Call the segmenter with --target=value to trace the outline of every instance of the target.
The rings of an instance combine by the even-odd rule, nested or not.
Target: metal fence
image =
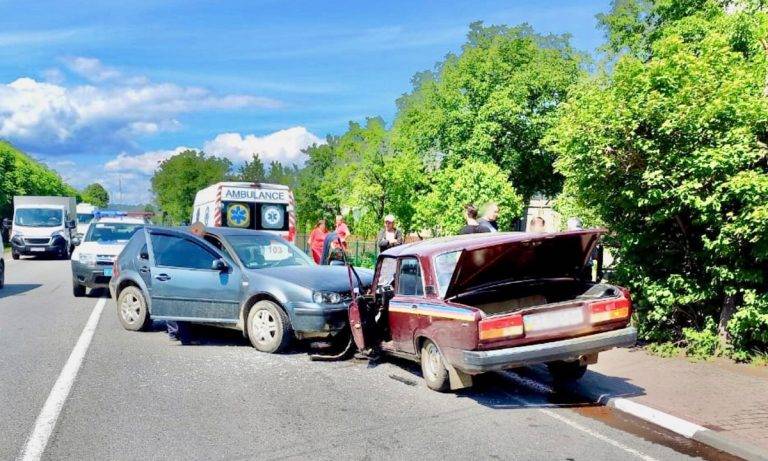
[[[379,252],[376,242],[372,240],[368,240],[356,239],[353,235],[347,240],[348,250],[348,255],[356,261],[377,256]],[[309,247],[309,234],[298,234],[296,237],[295,244],[307,254],[311,254],[311,251]]]

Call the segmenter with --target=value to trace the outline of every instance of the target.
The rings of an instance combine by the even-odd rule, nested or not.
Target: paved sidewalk
[[[619,349],[601,353],[598,364],[589,367],[589,371],[582,380],[579,387],[589,389],[591,393],[598,392],[608,398],[619,397],[653,408],[712,430],[736,443],[743,442],[768,452],[768,368],[735,364],[725,360],[716,360],[704,362],[691,362],[685,358],[662,358],[651,355],[641,349]]]

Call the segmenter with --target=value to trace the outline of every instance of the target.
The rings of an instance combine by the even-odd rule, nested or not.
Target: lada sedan
[[[279,236],[269,232],[230,228],[208,228],[203,239],[183,230],[149,226],[134,235],[116,261],[109,287],[112,297],[116,300],[118,317],[123,327],[129,330],[146,330],[152,319],[182,321],[240,329],[256,349],[270,353],[284,351],[294,338],[334,338],[348,327],[347,311],[351,296],[347,269],[342,266],[318,266],[302,251]],[[368,288],[372,278],[372,272],[360,269],[362,288]]]
[[[601,233],[597,229],[549,234],[495,233],[433,239],[393,248],[379,255],[371,291],[356,298],[349,308],[351,331],[358,348],[369,353],[379,352],[419,361],[427,385],[434,390],[442,391],[472,386],[472,376],[480,373],[535,364],[546,364],[556,381],[579,380],[589,364],[596,363],[599,352],[618,347],[634,345],[637,331],[630,326],[631,304],[629,293],[622,287],[589,281],[590,260]]]

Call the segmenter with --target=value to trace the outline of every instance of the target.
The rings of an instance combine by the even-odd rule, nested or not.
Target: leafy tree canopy
[[[510,230],[512,221],[521,215],[523,208],[523,199],[515,190],[508,180],[505,172],[493,163],[480,160],[468,160],[459,165],[446,167],[432,174],[430,191],[417,203],[415,219],[418,229],[431,229],[435,235],[447,235],[456,234],[466,224],[464,210],[466,205],[473,204],[479,207],[489,202],[494,202],[499,205],[500,213],[498,222],[500,230]]]
[[[566,177],[566,190],[574,202],[587,207],[608,226],[618,247],[618,278],[635,290],[642,334],[651,339],[679,339],[684,327],[703,328],[715,321],[724,337],[728,332],[737,350],[768,349],[768,300],[764,290],[768,266],[768,106],[765,95],[766,67],[765,43],[768,20],[765,13],[754,9],[730,10],[715,1],[663,1],[653,2],[647,22],[647,54],[626,53],[618,59],[611,75],[600,75],[581,84],[561,111],[560,119],[550,132],[547,144],[559,154],[556,169]]]
[[[82,201],[93,205],[99,208],[106,208],[109,203],[109,195],[107,190],[99,183],[94,183],[87,186],[81,193]]]
[[[231,162],[227,159],[209,156],[202,152],[191,150],[186,150],[162,162],[151,179],[152,190],[155,195],[157,204],[168,216],[172,222],[178,223],[190,220],[195,194],[200,190],[214,183],[224,180],[231,167]]]
[[[65,196],[78,197],[77,191],[69,185],[64,182],[58,174],[44,165],[34,160],[7,142],[0,140],[0,216],[11,216],[13,207],[13,196],[20,195]]]
[[[553,153],[539,141],[555,119],[555,109],[567,97],[568,89],[582,73],[580,55],[571,48],[568,35],[538,35],[528,25],[486,27],[478,22],[471,25],[467,41],[459,55],[449,54],[443,62],[437,64],[435,71],[418,73],[413,79],[413,91],[397,100],[399,109],[393,130],[393,144],[398,151],[420,155],[428,165],[459,164],[465,159],[476,158],[495,163],[504,170],[514,186],[526,199],[538,191],[552,195],[561,189],[561,177],[552,170]]]

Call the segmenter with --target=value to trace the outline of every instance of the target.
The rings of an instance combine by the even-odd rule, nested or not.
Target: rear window
[[[439,293],[441,297],[445,296],[461,252],[461,250],[441,254],[435,257],[434,261]]]

